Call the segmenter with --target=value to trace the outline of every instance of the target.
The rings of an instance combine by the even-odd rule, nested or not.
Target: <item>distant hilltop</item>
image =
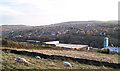
[[[2,30],[5,31],[18,30],[22,29],[21,30],[32,28],[30,27],[32,26],[22,25],[2,25]]]
[[[71,21],[58,23],[52,24],[53,25],[62,25],[75,24],[105,24],[103,23],[108,24],[106,23],[111,24],[118,24],[118,21],[96,21],[90,20],[92,21]]]
[[[18,27],[29,26],[27,25],[2,25],[2,27],[6,26],[10,26],[8,27],[13,26],[11,27],[15,26],[14,27],[20,26]]]
[[[74,24],[105,24],[103,23],[108,24],[106,23],[114,24],[118,24],[118,21],[116,20],[104,21],[98,21],[93,20],[89,21],[74,21],[62,22],[48,25],[46,26],[55,25],[61,25]],[[28,25],[2,25],[4,27],[5,26],[9,27],[7,26],[11,27],[10,26],[14,27],[12,26],[17,27],[19,26],[20,27],[24,27],[24,26],[28,27],[32,27]],[[1,25],[0,24],[0,26],[1,26]]]

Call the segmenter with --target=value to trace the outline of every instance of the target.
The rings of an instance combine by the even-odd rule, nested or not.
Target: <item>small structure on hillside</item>
[[[94,47],[89,47],[85,50],[92,50],[93,48]]]
[[[56,44],[59,44],[59,41],[52,41],[48,42],[44,42],[46,46],[47,45],[56,46]]]
[[[49,42],[44,42],[47,44],[59,44],[59,41],[51,41]]]
[[[25,40],[29,43],[40,43],[40,41],[32,40]]]

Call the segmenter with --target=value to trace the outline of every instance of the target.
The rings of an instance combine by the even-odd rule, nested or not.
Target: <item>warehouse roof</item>
[[[52,41],[50,42],[44,42],[47,44],[53,44],[59,47],[70,48],[74,48],[78,49],[88,47],[88,45],[84,45],[74,44],[63,44],[58,42],[60,41]]]
[[[88,45],[83,45],[71,44],[63,44],[59,43],[61,44],[56,44],[56,46],[60,47],[73,48],[81,48],[88,47]]]

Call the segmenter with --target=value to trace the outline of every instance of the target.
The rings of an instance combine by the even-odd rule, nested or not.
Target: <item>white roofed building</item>
[[[44,42],[47,44],[54,45],[58,47],[69,49],[73,49],[78,50],[85,48],[85,49],[88,48],[88,45],[84,45],[72,44],[67,44],[59,43],[59,41],[51,41],[49,42]]]

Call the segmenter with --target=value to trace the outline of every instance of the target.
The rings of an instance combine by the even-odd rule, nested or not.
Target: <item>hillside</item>
[[[32,28],[32,26],[20,25],[2,25],[2,31],[15,31],[20,30],[24,30]]]
[[[84,59],[93,60],[102,62],[103,60],[103,62],[114,63],[120,63],[120,61],[118,59],[120,56],[120,55],[116,54],[111,55],[113,54],[106,54],[95,52],[80,51],[64,50],[48,50],[50,49],[46,50],[42,50],[30,49],[22,49],[10,48],[6,47],[8,48],[4,47],[2,48],[5,49],[11,49],[19,51],[26,51],[31,52],[40,53],[48,55],[56,55],[70,57]]]
[[[78,24],[118,24],[118,22],[116,21],[67,21],[69,22],[64,22],[53,24],[51,25],[65,25]]]
[[[17,54],[2,52],[2,61],[3,59],[2,64],[2,68],[5,69],[69,69],[69,67],[67,67],[67,68],[63,66],[63,61],[59,60],[43,59],[45,58],[40,59],[40,60],[35,58],[35,57],[26,56],[26,55]],[[112,69],[112,68],[101,66],[96,66],[92,65],[82,64],[77,62],[67,61],[70,62],[73,67],[73,69]],[[23,64],[18,64],[15,62],[15,58],[18,58],[16,57],[20,57],[24,58],[32,64],[28,66],[27,66]]]
[[[61,42],[59,43],[72,44],[79,44],[91,46],[95,48],[103,48],[103,46],[104,42],[103,44],[104,37],[108,37],[109,39],[109,45],[110,47],[112,43],[115,47],[120,47],[120,43],[119,45],[118,41],[120,38],[118,37],[119,35],[118,33],[120,29],[118,26],[118,23],[115,21],[110,22],[112,21],[72,21],[68,22],[64,22],[58,23],[52,25],[42,26],[34,26],[30,27],[24,26],[16,26],[12,25],[14,26],[7,25],[9,26],[5,27],[2,28],[4,29],[2,33],[3,38],[10,40],[21,42],[26,42],[26,40],[37,40],[43,42],[49,41],[53,41],[56,40]],[[6,28],[8,27],[12,27],[10,28]],[[6,30],[8,31],[5,31]],[[97,42],[98,41],[100,42]]]

